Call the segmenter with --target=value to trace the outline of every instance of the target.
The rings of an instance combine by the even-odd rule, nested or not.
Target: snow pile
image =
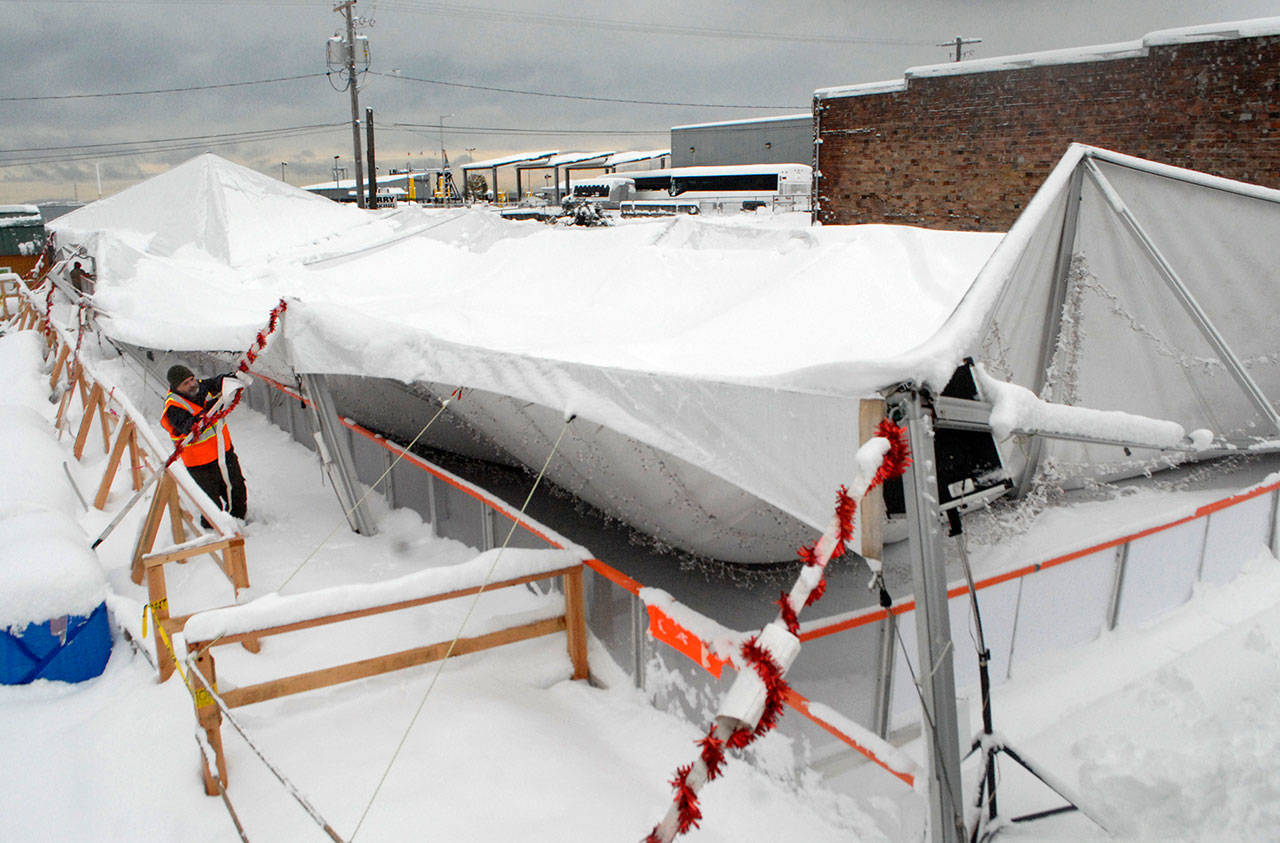
[[[89,615],[106,596],[106,581],[94,555],[89,550],[89,539],[73,517],[78,507],[72,489],[63,474],[64,451],[52,434],[47,380],[40,372],[42,343],[35,331],[0,336],[0,371],[8,372],[11,379],[0,405],[0,463],[5,469],[0,478],[0,628],[21,627],[69,614]]]

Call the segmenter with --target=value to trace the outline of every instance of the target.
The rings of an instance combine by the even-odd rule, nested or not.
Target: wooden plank
[[[81,460],[88,435],[94,419],[94,412],[103,398],[103,391],[101,385],[95,381],[84,406],[84,415],[76,438],[73,452],[76,459]]]
[[[864,497],[859,505],[860,529],[860,551],[863,556],[876,559],[882,558],[886,511],[882,486],[877,486]],[[876,428],[885,417],[885,401],[881,399],[864,399],[860,402],[858,423],[859,431],[859,447],[875,436]]]
[[[208,552],[211,553],[228,547],[238,539],[227,539],[219,538],[213,541],[178,549],[142,556],[143,567],[149,568]]]
[[[573,566],[543,573],[528,575],[512,579],[445,593],[425,596],[404,601],[305,620],[283,625],[253,630],[247,632],[223,636],[215,641],[216,645],[237,643],[245,639],[265,637],[339,622],[476,594],[481,591],[491,591],[564,575],[581,566]],[[209,642],[191,641],[188,646],[198,648]]]
[[[121,427],[114,446],[111,451],[107,466],[94,501],[94,506],[100,510],[104,509],[114,479],[133,431],[134,424],[132,420],[127,417]]]
[[[564,582],[567,642],[569,655],[573,668],[573,679],[587,679],[589,675],[585,613],[585,605],[582,568],[578,567],[564,575]]]
[[[443,642],[337,666],[234,689],[220,694],[228,707],[238,707],[436,661],[449,657],[454,657],[566,630],[566,620],[563,615],[470,638],[462,638],[454,642]]]

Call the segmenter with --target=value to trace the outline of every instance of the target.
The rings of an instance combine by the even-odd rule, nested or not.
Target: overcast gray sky
[[[808,111],[815,88],[899,78],[908,67],[949,61],[955,48],[938,45],[958,37],[983,39],[965,50],[979,58],[1137,39],[1153,30],[1277,15],[1275,0],[901,0],[894,2],[835,0],[634,0],[629,4],[591,0],[573,4],[534,0],[361,0],[354,6],[370,45],[372,71],[361,79],[360,105],[374,108],[379,169],[438,162],[443,114],[444,143],[454,164],[525,150],[618,150],[666,148],[670,126]],[[336,154],[351,175],[350,97],[325,76],[325,43],[343,27],[331,0],[0,0],[7,64],[0,100],[0,204],[51,198],[98,198],[97,173],[105,196],[207,150],[296,185],[329,179]]]

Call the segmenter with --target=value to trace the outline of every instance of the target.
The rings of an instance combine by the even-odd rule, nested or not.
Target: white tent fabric
[[[1274,407],[1280,380],[1271,323],[1280,273],[1266,252],[1280,237],[1279,193],[1088,148],[1072,147],[1007,236],[876,226],[809,228],[744,219],[648,221],[588,232],[508,223],[477,210],[364,212],[337,206],[209,155],[54,223],[62,243],[87,244],[98,256],[100,321],[116,339],[160,349],[245,349],[279,297],[291,298],[283,336],[262,359],[273,370],[416,383],[440,396],[467,388],[449,415],[511,457],[537,470],[571,414],[576,416],[548,473],[561,487],[673,544],[724,559],[782,560],[829,520],[835,488],[853,481],[859,401],[906,380],[941,390],[963,356],[977,357],[990,373],[1062,403],[1169,419],[1189,429],[1209,428],[1243,446],[1276,439],[1268,409],[1254,403],[1116,211],[1118,195],[1165,261]],[[1045,455],[1111,470],[1126,456],[1116,447],[1057,442]]]
[[[1083,146],[1071,147],[937,337],[918,352],[944,358],[943,345],[982,360],[994,376],[1027,387],[1053,402],[1173,420],[1188,430],[1209,429],[1219,437],[1217,444],[1240,448],[1273,448],[1280,444],[1275,408],[1280,407],[1280,348],[1274,328],[1280,285],[1280,267],[1273,258],[1275,242],[1280,242],[1280,192]],[[1098,476],[1128,474],[1154,456],[1150,451],[1127,454],[1118,446],[1056,442],[1044,445],[1044,454],[1073,472]],[[978,336],[968,333],[980,312],[984,326]],[[1243,377],[1232,375],[1231,357],[1240,361]]]

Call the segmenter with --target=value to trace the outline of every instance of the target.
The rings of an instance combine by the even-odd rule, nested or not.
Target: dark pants
[[[217,460],[198,466],[187,466],[187,471],[206,494],[225,511],[229,511],[232,516],[243,519],[246,513],[246,486],[238,459],[233,449],[229,449],[225,454],[227,478],[230,482],[230,495]],[[205,522],[206,527],[211,526]]]

